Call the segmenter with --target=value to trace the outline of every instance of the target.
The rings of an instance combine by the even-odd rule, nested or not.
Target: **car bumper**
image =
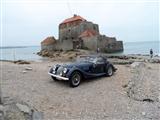
[[[58,79],[59,80],[69,80],[69,78],[60,76],[61,75],[56,75],[49,72],[48,74]]]

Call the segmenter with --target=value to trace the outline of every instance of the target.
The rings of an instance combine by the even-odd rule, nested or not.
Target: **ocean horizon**
[[[0,51],[1,55],[0,60],[29,60],[34,61],[43,60],[44,58],[40,56],[37,55],[37,51],[38,53],[41,49],[41,46],[37,46],[33,45],[35,46],[2,46],[0,47]],[[121,55],[127,55],[134,54],[149,55],[149,50],[152,49],[153,49],[154,55],[156,55],[160,56],[160,41],[144,41],[142,42],[124,42],[124,51],[122,52],[112,53],[110,54]]]

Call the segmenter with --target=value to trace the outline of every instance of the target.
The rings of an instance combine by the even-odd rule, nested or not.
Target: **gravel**
[[[43,112],[44,118],[46,120],[108,120],[138,120],[136,119],[145,120],[151,120],[149,119],[158,120],[160,117],[160,107],[159,101],[149,102],[138,101],[128,96],[127,92],[129,87],[121,87],[127,84],[131,79],[134,73],[129,66],[125,65],[115,65],[118,69],[116,73],[111,77],[103,77],[96,79],[86,80],[81,83],[79,87],[74,88],[70,88],[67,81],[62,81],[54,82],[51,78],[47,73],[49,69],[55,62],[45,61],[47,62],[33,62],[29,65],[32,69],[32,71],[27,72],[24,74],[21,72],[28,66],[24,64],[22,65],[15,64],[8,62],[2,62],[2,88],[4,97],[13,97],[17,99],[21,100],[32,106],[39,111]],[[148,85],[152,84],[151,85],[152,91],[157,91],[159,86],[159,79],[157,79],[157,72],[159,72],[160,64],[153,64],[147,63],[151,69],[144,68],[148,70],[144,74],[145,78],[149,78],[150,75],[152,79],[147,79]],[[151,91],[151,94],[147,95],[152,95]],[[153,92],[154,93],[158,92]]]

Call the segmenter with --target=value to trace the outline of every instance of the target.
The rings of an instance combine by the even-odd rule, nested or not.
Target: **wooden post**
[[[16,61],[16,52],[14,48],[13,53],[13,60]]]
[[[0,104],[3,104],[3,100],[2,89],[2,79],[1,77],[0,84]],[[1,62],[1,64],[2,64],[2,63]]]

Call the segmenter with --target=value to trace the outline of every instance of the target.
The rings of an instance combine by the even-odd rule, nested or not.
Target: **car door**
[[[94,73],[100,74],[98,73],[104,73],[105,69],[104,71],[105,66],[105,62],[103,58],[101,57],[97,57],[96,60],[95,65],[93,69],[94,69]]]

